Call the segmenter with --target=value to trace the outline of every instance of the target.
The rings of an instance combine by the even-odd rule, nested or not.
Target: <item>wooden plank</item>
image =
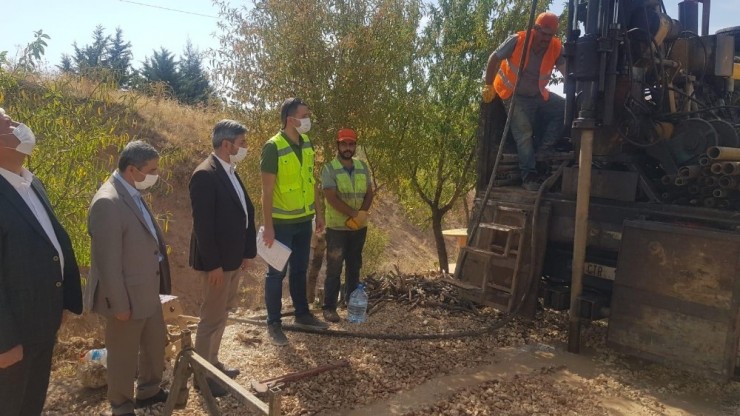
[[[196,354],[191,354],[192,364],[196,373],[201,369],[209,374],[208,375],[222,386],[231,392],[234,398],[251,409],[266,415],[270,413],[269,406],[254,395],[245,388],[224,374],[202,357]],[[200,389],[203,389],[202,384]]]

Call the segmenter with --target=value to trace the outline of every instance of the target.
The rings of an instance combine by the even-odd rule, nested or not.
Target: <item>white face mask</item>
[[[140,182],[138,181],[134,181],[134,182],[136,189],[140,190],[144,190],[149,188],[155,184],[158,180],[159,175],[150,174],[146,174],[144,180]],[[144,172],[138,171],[142,173]]]
[[[31,155],[36,143],[35,135],[29,127],[22,123],[13,129],[12,134],[21,142],[13,149],[19,152],[27,155]]]
[[[240,147],[235,155],[229,155],[231,164],[232,163],[238,163],[242,161],[247,155],[247,148],[245,147]]]
[[[306,118],[298,119],[301,123],[299,127],[296,128],[297,132],[301,134],[304,134],[311,130],[311,119],[307,117]]]

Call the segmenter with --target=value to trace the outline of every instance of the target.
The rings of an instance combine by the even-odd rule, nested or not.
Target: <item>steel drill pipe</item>
[[[718,178],[713,176],[709,176],[704,178],[704,185],[708,187],[713,187],[718,185]]]
[[[685,166],[681,167],[678,171],[678,176],[682,178],[693,178],[697,177],[701,175],[702,170],[700,165],[693,165],[691,166]]]
[[[738,184],[738,182],[734,176],[723,176],[719,178],[719,184],[721,188],[728,189],[733,189],[737,188]]]
[[[740,175],[740,162],[736,162],[732,161],[734,162],[722,162],[723,172],[726,175]]]
[[[740,161],[740,148],[726,147],[713,146],[708,148],[707,152],[707,156],[714,161]]]
[[[701,196],[710,196],[712,195],[715,188],[714,187],[706,186],[704,187],[702,187],[698,195]]]
[[[707,167],[711,165],[711,161],[708,156],[704,155],[703,155],[699,157],[698,162],[700,166]]]
[[[661,183],[664,185],[671,185],[673,184],[675,180],[675,176],[673,175],[664,175],[661,179]]]
[[[728,196],[728,192],[727,189],[715,189],[713,192],[713,197],[718,198],[724,198]]]
[[[674,185],[679,186],[684,186],[688,184],[688,180],[684,178],[678,177],[674,179]]]
[[[711,172],[718,175],[723,173],[723,164],[720,162],[716,162],[711,165]]]

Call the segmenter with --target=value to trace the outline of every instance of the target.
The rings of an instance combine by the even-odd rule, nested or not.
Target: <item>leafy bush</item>
[[[128,105],[113,98],[113,88],[105,84],[98,84],[83,97],[76,88],[73,80],[64,77],[51,80],[29,80],[24,76],[0,71],[0,104],[13,119],[27,124],[36,134],[38,145],[26,165],[45,185],[57,216],[70,235],[78,262],[83,266],[89,266],[90,241],[87,233],[86,218],[90,200],[98,188],[114,168],[119,150],[130,139],[120,126],[125,126],[131,114]]]

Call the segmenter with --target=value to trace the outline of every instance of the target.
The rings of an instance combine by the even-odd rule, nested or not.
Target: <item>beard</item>
[[[352,159],[353,155],[354,157],[354,152],[350,151],[345,151],[339,153],[340,158],[346,160]]]

